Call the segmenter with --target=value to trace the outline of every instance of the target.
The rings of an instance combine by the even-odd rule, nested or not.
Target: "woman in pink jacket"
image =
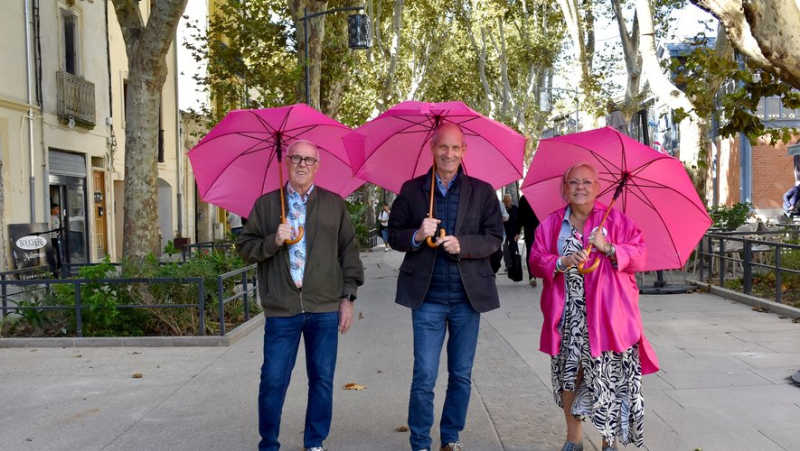
[[[561,451],[578,451],[583,450],[581,424],[583,420],[590,420],[603,437],[603,451],[616,451],[616,443],[643,445],[643,398],[641,388],[642,375],[658,371],[654,352],[645,338],[638,303],[638,290],[634,274],[642,269],[646,258],[646,251],[641,232],[630,219],[618,210],[611,210],[601,231],[597,230],[608,207],[595,201],[601,189],[596,169],[588,163],[580,163],[569,169],[564,176],[561,192],[568,205],[547,217],[537,230],[528,264],[535,276],[544,281],[541,303],[544,320],[539,350],[551,355],[552,382],[555,401],[564,410],[567,426],[567,440]],[[591,266],[597,257],[601,262],[594,272],[581,274],[576,267],[581,263]],[[594,249],[588,253],[585,249],[591,243]]]

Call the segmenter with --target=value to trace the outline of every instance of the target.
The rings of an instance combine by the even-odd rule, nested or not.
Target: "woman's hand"
[[[594,230],[589,236],[589,242],[599,251],[605,254],[609,251],[609,244],[606,240],[604,234],[599,230]]]
[[[576,266],[582,262],[585,262],[588,258],[588,253],[583,249],[579,251],[572,254],[560,257],[560,259],[562,266],[569,268],[569,267]]]

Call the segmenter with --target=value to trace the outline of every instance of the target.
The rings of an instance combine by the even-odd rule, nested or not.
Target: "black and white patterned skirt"
[[[644,403],[641,387],[642,374],[638,344],[621,353],[610,351],[603,352],[596,358],[592,358],[588,339],[584,283],[583,277],[576,268],[570,268],[565,274],[567,286],[567,297],[561,327],[561,343],[559,355],[552,357],[551,362],[553,393],[556,403],[563,409],[562,396],[563,391],[577,392],[571,410],[572,415],[581,420],[590,420],[608,443],[612,445],[618,440],[625,445],[632,443],[638,447],[643,446]],[[573,227],[572,236],[565,241],[563,254],[567,255],[580,250],[582,246]],[[575,388],[579,368],[583,369],[584,378],[580,386]]]

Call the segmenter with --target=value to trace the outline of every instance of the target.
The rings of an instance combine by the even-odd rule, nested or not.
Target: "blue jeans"
[[[333,380],[337,353],[338,337],[338,312],[329,313],[305,313],[289,317],[267,317],[265,324],[264,349],[264,362],[262,366],[258,400],[260,442],[259,450],[279,451],[280,445],[278,439],[282,409],[297,355],[301,334],[304,340],[309,390],[304,433],[304,448],[322,447],[322,442],[329,434],[332,414]]]
[[[414,339],[414,367],[409,406],[408,421],[411,448],[415,450],[431,448],[430,430],[433,424],[434,393],[440,357],[446,331],[448,335],[447,347],[448,383],[445,401],[440,423],[440,433],[442,444],[457,442],[460,431],[464,430],[471,389],[471,373],[476,349],[480,320],[480,314],[472,308],[468,302],[452,304],[440,304],[424,302],[421,306],[413,311],[412,316]]]
[[[389,236],[388,228],[382,228],[381,231],[381,237],[387,247],[388,245],[388,234]]]

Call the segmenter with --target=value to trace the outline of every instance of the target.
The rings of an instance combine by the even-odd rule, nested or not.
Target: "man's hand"
[[[275,240],[278,247],[282,246],[286,240],[292,240],[293,230],[291,224],[286,224],[280,224],[276,232]]]
[[[350,328],[352,324],[353,316],[353,303],[347,298],[342,298],[339,305],[339,324],[338,328],[341,334],[345,334]]]
[[[419,228],[415,237],[415,242],[416,240],[419,244],[427,238],[435,236],[439,224],[441,220],[433,218],[425,218]]]
[[[451,254],[458,255],[460,252],[460,244],[457,237],[452,235],[448,235],[441,238],[436,242],[443,247],[445,251]]]

